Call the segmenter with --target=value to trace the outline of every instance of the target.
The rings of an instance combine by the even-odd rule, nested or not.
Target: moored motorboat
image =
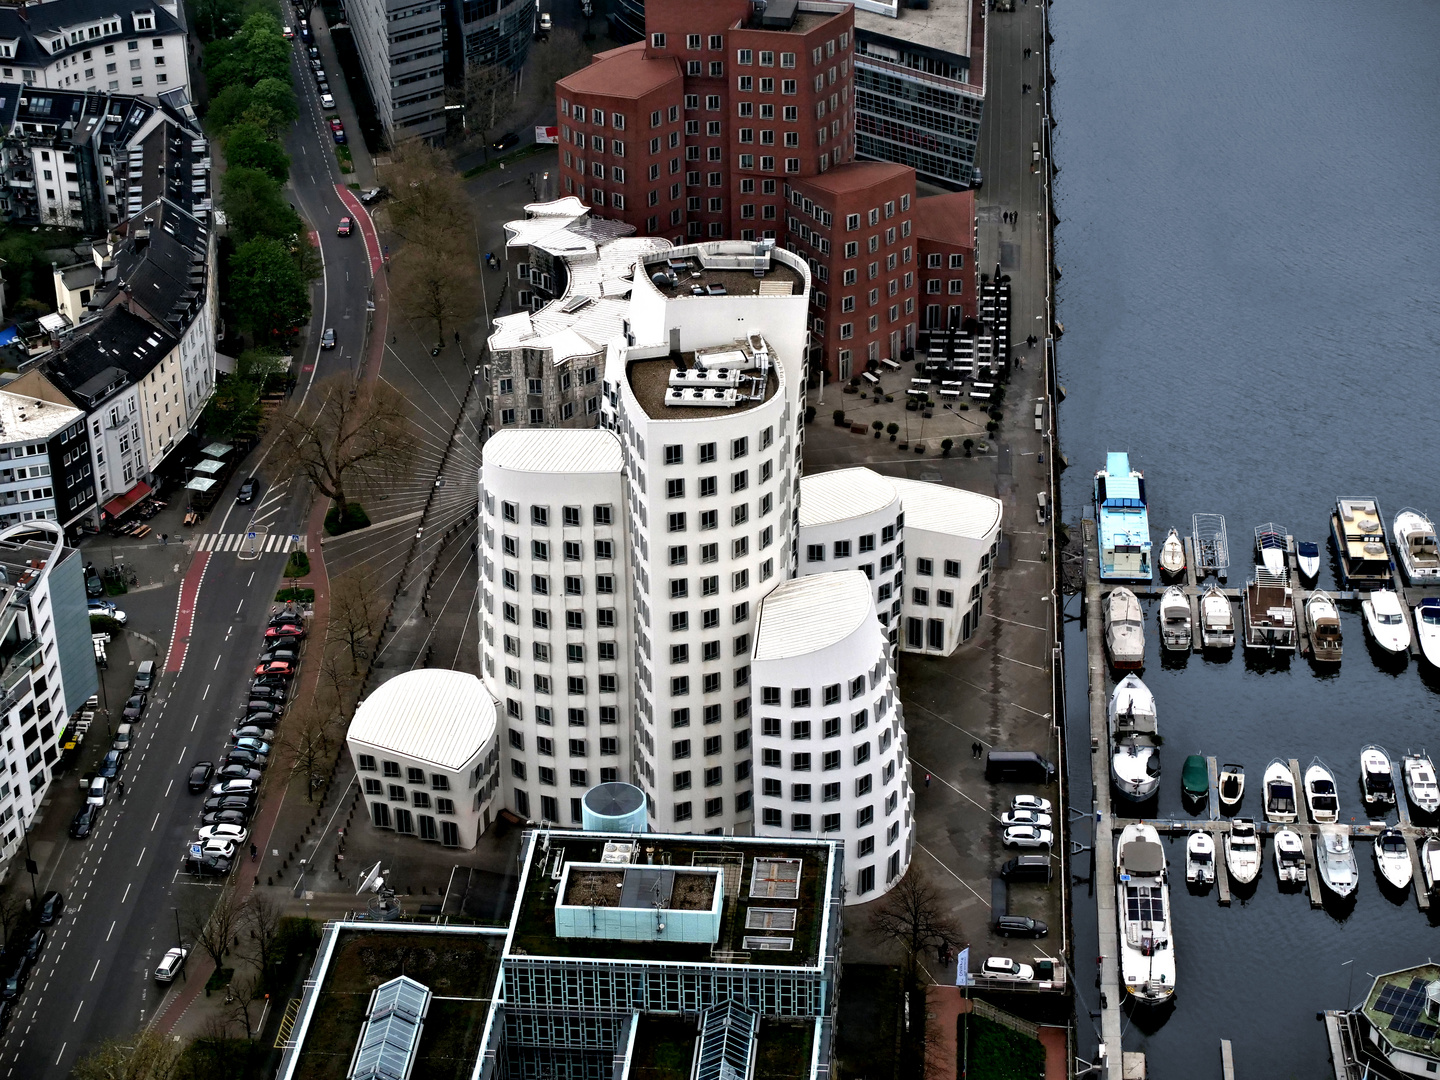
[[[1279,881],[1284,884],[1304,883],[1308,876],[1306,857],[1302,840],[1299,834],[1291,828],[1282,827],[1274,834],[1276,871]]]
[[[1275,759],[1266,768],[1263,779],[1264,803],[1265,818],[1269,821],[1279,823],[1291,823],[1296,821],[1297,815],[1295,780],[1287,764],[1279,759]]]
[[[1313,659],[1319,662],[1336,663],[1341,661],[1343,643],[1338,608],[1330,594],[1323,591],[1316,591],[1307,598],[1305,606],[1306,618],[1311,640]]]
[[[1423,882],[1426,891],[1433,894],[1440,883],[1440,838],[1432,832],[1420,843],[1419,852]]]
[[[1425,514],[1412,508],[1404,508],[1396,516],[1393,523],[1393,543],[1397,558],[1411,584],[1420,585],[1440,582],[1440,549],[1434,524]]]
[[[1172,527],[1162,545],[1159,560],[1162,573],[1168,577],[1173,578],[1177,577],[1184,573],[1186,566],[1184,547],[1177,530]]]
[[[1172,936],[1165,852],[1154,827],[1143,823],[1132,823],[1122,830],[1116,849],[1118,910],[1121,950],[1121,973],[1126,992],[1140,1003],[1158,1004],[1170,999],[1174,993],[1176,968]]]
[[[1096,473],[1093,490],[1098,532],[1100,580],[1105,581],[1150,581],[1152,577],[1151,556],[1152,542],[1150,538],[1144,478],[1140,470],[1132,469],[1126,452],[1108,452],[1106,458],[1106,466]]]
[[[1288,545],[1285,528],[1272,522],[1255,528],[1256,550],[1260,561],[1269,573],[1277,577],[1285,574]]]
[[[1213,837],[1205,830],[1197,830],[1191,833],[1187,841],[1186,881],[1193,884],[1212,884],[1215,880],[1215,846]]]
[[[1199,602],[1202,631],[1202,645],[1208,649],[1230,649],[1235,645],[1235,626],[1233,610],[1229,600],[1218,586],[1212,583],[1204,591]]]
[[[1178,586],[1171,586],[1164,591],[1159,606],[1159,618],[1163,649],[1174,652],[1188,652],[1191,647],[1192,628],[1190,603],[1183,589]]]
[[[1182,792],[1187,799],[1198,802],[1208,797],[1209,789],[1208,765],[1205,758],[1198,754],[1192,754],[1187,756],[1182,768]]]
[[[1105,638],[1112,665],[1118,669],[1143,669],[1145,649],[1143,613],[1138,599],[1130,589],[1117,586],[1104,601],[1105,629]]]
[[[1377,868],[1384,879],[1397,889],[1404,889],[1410,884],[1413,874],[1413,864],[1403,836],[1399,829],[1392,826],[1385,829],[1374,839],[1374,856]]]
[[[1434,764],[1424,750],[1418,753],[1408,752],[1402,760],[1402,770],[1407,794],[1411,804],[1415,809],[1428,814],[1434,814],[1440,807],[1440,787],[1437,783]]]
[[[1293,591],[1288,582],[1288,575],[1272,576],[1264,568],[1257,570],[1257,579],[1247,582],[1242,604],[1245,648],[1273,653],[1294,651],[1297,647],[1298,631],[1293,601]]]
[[[1429,597],[1421,600],[1414,610],[1416,629],[1416,634],[1422,655],[1431,666],[1440,668],[1440,598]]]
[[[1318,543],[1311,541],[1297,541],[1296,545],[1297,555],[1297,563],[1301,576],[1308,581],[1313,581],[1318,577],[1321,561]]]
[[[1219,799],[1221,810],[1226,813],[1233,813],[1239,806],[1243,798],[1245,783],[1243,765],[1234,763],[1227,763],[1222,766],[1219,776]]]
[[[1377,745],[1371,744],[1363,747],[1360,755],[1362,793],[1365,804],[1369,807],[1394,805],[1397,799],[1392,764],[1387,750]]]
[[[1126,798],[1137,801],[1150,798],[1158,788],[1160,779],[1159,744],[1154,696],[1137,675],[1132,673],[1123,678],[1113,691],[1108,708],[1110,725],[1115,744],[1112,753],[1112,778],[1117,791]]]
[[[1305,771],[1304,780],[1305,795],[1312,820],[1318,824],[1331,823],[1338,821],[1338,795],[1333,772],[1316,756]]]
[[[1261,853],[1257,833],[1253,822],[1247,819],[1235,819],[1224,839],[1226,865],[1233,881],[1240,884],[1247,884],[1256,880],[1260,869]]]
[[[1358,883],[1358,866],[1351,839],[1348,825],[1327,825],[1320,828],[1316,847],[1317,867],[1322,883],[1340,898],[1350,897]]]
[[[1394,590],[1380,589],[1366,595],[1361,602],[1366,627],[1375,643],[1384,650],[1393,654],[1405,654],[1411,645],[1411,636],[1400,598]]]

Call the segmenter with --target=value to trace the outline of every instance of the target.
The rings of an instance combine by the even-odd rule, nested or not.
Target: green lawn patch
[[[290,553],[282,576],[288,579],[298,579],[308,575],[311,569],[307,552],[297,550]]]
[[[482,164],[471,168],[462,173],[462,179],[468,179],[499,168],[503,165],[510,165],[545,151],[552,149],[554,144],[532,144],[504,156],[494,157]]]
[[[968,1080],[1036,1080],[1045,1073],[1045,1050],[1038,1041],[994,1022],[971,1014],[963,1014],[959,1017],[961,1053],[956,1072],[963,1071],[968,1039]]]
[[[304,588],[296,587],[278,590],[275,598],[277,603],[313,603],[316,591],[312,588]]]
[[[359,502],[350,501],[346,503],[343,522],[338,507],[332,505],[326,516],[324,526],[326,531],[332,535],[337,535],[370,526],[370,519]]]
[[[352,152],[347,144],[338,144],[335,148],[335,152],[339,163],[342,174],[352,173],[354,170]]]

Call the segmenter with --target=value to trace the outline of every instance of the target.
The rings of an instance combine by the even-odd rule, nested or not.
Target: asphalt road
[[[45,861],[38,887],[60,889],[68,903],[20,997],[0,1049],[0,1079],[66,1077],[78,1057],[106,1039],[128,1036],[149,1022],[183,982],[166,987],[150,978],[155,964],[176,939],[176,919],[213,903],[220,883],[183,873],[182,856],[197,827],[201,796],[189,794],[185,781],[192,761],[221,758],[230,728],[242,713],[245,694],[286,557],[278,552],[250,558],[244,544],[238,551],[198,552],[179,598],[170,590],[132,596],[126,604],[133,628],[168,642],[178,599],[193,600],[193,627],[181,670],[162,674],[121,775],[126,787],[125,800],[113,799],[87,840],[63,840]],[[314,320],[298,358],[296,395],[307,395],[316,381],[353,367],[362,347],[371,271],[360,230],[339,238],[334,228],[346,211],[336,187],[342,180],[328,123],[298,40],[295,83],[302,113],[286,144],[292,159],[292,200],[315,232],[325,271],[314,296]],[[304,484],[278,475],[262,449],[229,483],[200,532],[303,533],[309,493]],[[235,489],[248,472],[262,477],[261,495],[248,507],[234,504]],[[337,349],[319,351],[320,329],[336,328]],[[326,70],[339,71],[326,41]],[[331,83],[337,101],[344,96],[343,78]],[[283,790],[282,778],[268,778],[271,789]],[[191,558],[176,548],[179,569]]]

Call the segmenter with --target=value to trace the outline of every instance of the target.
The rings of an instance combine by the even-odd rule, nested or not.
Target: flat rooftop
[[[898,6],[898,18],[855,7],[855,28],[860,32],[914,44],[921,47],[925,52],[943,54],[972,60],[971,66],[975,67],[972,45],[975,36],[972,32],[973,0],[930,0],[928,9],[907,8],[903,3]],[[978,84],[982,75],[975,70],[967,80]]]
[[[677,281],[672,285],[651,280],[661,294],[670,299],[696,294],[699,289],[710,295],[773,295],[782,296],[797,295],[803,292],[804,284],[800,272],[772,257],[763,275],[758,276],[749,268],[740,269],[702,265],[701,260],[693,256],[646,261],[645,272],[651,275],[668,267],[674,271]]]
[[[294,1080],[345,1080],[374,988],[402,974],[423,983],[434,993],[416,1051],[413,1076],[434,1080],[469,1080],[477,1057],[499,971],[504,936],[435,931],[365,931],[342,928],[321,985],[315,1010],[304,1032],[293,1074]]]
[[[718,837],[660,837],[644,834],[634,835],[638,850],[635,863],[613,864],[616,877],[627,868],[661,867],[677,871],[693,866],[723,868],[724,905],[720,939],[714,944],[556,936],[554,871],[565,863],[601,863],[606,841],[617,840],[614,834],[596,835],[557,830],[549,833],[549,852],[536,843],[517,906],[511,953],[542,956],[691,963],[722,962],[760,966],[812,966],[819,958],[827,904],[826,888],[832,851],[830,845],[748,839],[744,842]],[[758,938],[785,939],[790,948],[761,948]],[[788,878],[799,859],[798,882]],[[781,866],[782,873],[771,873],[771,866]],[[570,892],[575,890],[573,871]]]
[[[1440,980],[1440,965],[1427,964],[1379,976],[1374,983],[1362,1007],[1367,1020],[1397,1049],[1421,1055],[1432,1061],[1440,1058],[1440,1026],[1428,1017],[1426,1009],[1428,986]]]
[[[773,363],[766,379],[763,396],[758,399],[743,399],[731,407],[673,406],[665,404],[670,372],[677,370],[677,358],[683,361],[687,370],[693,369],[695,352],[671,353],[665,357],[647,360],[632,360],[627,366],[627,376],[636,399],[648,417],[657,420],[685,420],[705,418],[719,418],[745,412],[771,399],[778,390],[779,382],[776,368]]]
[[[699,1024],[695,1020],[659,1014],[642,1014],[637,1026],[629,1073],[630,1080],[690,1080],[696,1043],[700,1033]],[[757,1035],[754,1080],[791,1080],[809,1075],[815,1025],[813,1021],[784,1021],[762,1017]]]

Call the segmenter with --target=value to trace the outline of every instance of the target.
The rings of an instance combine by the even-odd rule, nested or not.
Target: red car
[[[266,639],[272,640],[278,638],[303,638],[306,634],[305,628],[295,624],[283,624],[278,626],[270,626],[265,633]]]
[[[287,661],[269,661],[257,665],[254,672],[256,676],[274,675],[289,676],[294,675],[294,665]]]
[[[343,237],[351,235],[353,228],[353,223],[351,218],[347,216],[341,219],[337,228],[337,235]]]
[[[329,122],[332,131],[341,130],[343,129],[342,121],[337,117],[330,117]]]

